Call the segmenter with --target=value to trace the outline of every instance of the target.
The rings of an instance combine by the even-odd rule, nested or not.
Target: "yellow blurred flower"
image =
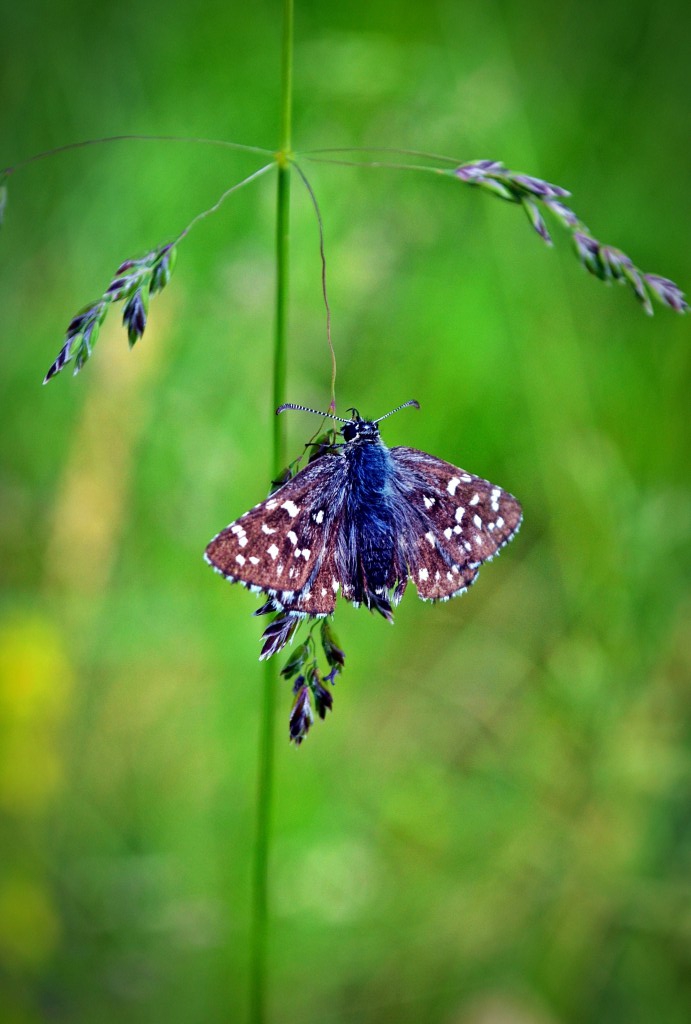
[[[0,961],[16,968],[34,968],[40,966],[53,952],[59,936],[58,920],[48,895],[41,885],[32,880],[16,877],[5,879],[0,885]]]
[[[36,615],[7,622],[0,627],[0,722],[7,719],[55,722],[63,719],[72,689],[72,677],[59,632],[53,624]]]
[[[63,775],[59,747],[61,726],[68,711],[73,684],[72,674],[58,631],[49,621],[34,615],[8,621],[0,626],[0,807],[15,814],[32,813],[42,810],[58,789]]]

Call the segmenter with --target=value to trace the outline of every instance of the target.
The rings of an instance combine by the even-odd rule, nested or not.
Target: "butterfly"
[[[309,412],[341,422],[343,442],[332,447],[214,537],[205,550],[205,560],[225,578],[269,597],[268,611],[279,611],[295,617],[323,617],[333,614],[338,593],[356,606],[362,604],[392,621],[392,608],[399,603],[410,580],[423,601],[444,601],[461,594],[475,581],[481,564],[493,558],[516,534],[523,516],[518,500],[498,486],[427,453],[407,447],[388,448],[381,438],[378,424],[401,408],[420,405],[413,399],[376,420],[362,419],[355,408],[347,419],[289,403],[280,407],[277,414],[287,409]]]

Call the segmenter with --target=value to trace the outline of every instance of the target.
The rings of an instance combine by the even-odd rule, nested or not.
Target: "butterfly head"
[[[346,442],[354,442],[354,441],[374,443],[380,438],[379,429],[376,421],[363,420],[360,416],[357,410],[353,408],[347,411],[352,412],[352,418],[347,421],[341,430],[343,437]]]
[[[277,409],[277,414],[289,409],[313,413],[317,415],[339,421],[345,424],[340,430],[346,443],[353,442],[376,443],[379,439],[379,432],[378,423],[389,416],[403,408],[411,406],[419,409],[419,403],[415,400],[409,400],[390,412],[375,420],[366,420],[362,419],[357,409],[353,408],[347,410],[353,415],[346,419],[331,413],[322,413],[318,411],[304,406],[287,403]]]

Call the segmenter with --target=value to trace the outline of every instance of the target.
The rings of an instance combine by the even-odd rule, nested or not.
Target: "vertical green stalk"
[[[276,674],[272,661],[266,661],[264,671],[258,773],[256,834],[253,866],[250,953],[249,1021],[253,1024],[266,1024],[269,895],[269,879],[276,709]],[[270,413],[273,423],[272,477],[276,477],[285,464],[285,440],[283,420],[275,414],[276,408],[285,402],[286,354],[286,321],[288,274],[290,173],[292,104],[293,28],[293,0],[283,0],[283,22],[281,80],[281,146],[277,155],[278,169],[276,227],[276,272],[273,382]]]
[[[276,232],[276,276],[273,392],[271,413],[274,417],[273,446],[273,470],[275,476],[283,469],[285,462],[285,434],[284,421],[275,415],[275,410],[285,402],[286,355],[286,319],[288,268],[290,163],[292,152],[292,92],[293,70],[293,0],[283,0],[283,29],[281,83],[281,145],[278,155],[277,209]]]
[[[290,167],[283,148],[278,156],[279,162],[277,188],[275,324],[274,341],[272,405],[271,412],[273,419],[273,454],[272,477],[276,478],[286,464],[285,444],[285,419],[275,415],[276,409],[285,402],[285,387],[287,354],[286,337],[286,317],[288,273],[289,216]],[[285,0],[289,6],[293,0]]]

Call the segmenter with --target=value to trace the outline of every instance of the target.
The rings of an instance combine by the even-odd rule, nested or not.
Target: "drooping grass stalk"
[[[78,373],[90,358],[109,309],[115,302],[124,302],[123,322],[128,330],[130,348],[143,336],[147,324],[149,299],[168,284],[177,256],[177,246],[198,223],[218,210],[229,196],[274,168],[277,161],[272,161],[225,190],[212,206],[196,215],[173,240],[150,251],[142,257],[127,260],[120,264],[113,278],[103,294],[78,313],[69,323],[62,348],[43,379],[46,384],[74,360],[74,372]]]
[[[269,659],[264,668],[257,792],[257,813],[253,871],[252,914],[250,940],[250,970],[249,1021],[253,1024],[262,1024],[266,1021],[267,989],[267,962],[269,927],[272,802],[274,783],[274,761],[277,672]],[[287,353],[286,323],[288,276],[290,171],[292,112],[293,32],[294,9],[292,0],[284,0],[281,72],[281,145],[277,156],[278,168],[276,226],[276,250],[275,320],[272,386],[270,415],[273,421],[272,477],[276,477],[285,463],[285,445],[284,422],[274,411],[285,402],[285,388]]]
[[[371,154],[382,153],[420,157],[445,163],[460,164],[460,160],[449,156],[415,149],[386,147],[331,147],[301,151],[300,155],[311,158],[323,155],[354,153]]]
[[[288,275],[290,163],[285,157],[285,151],[282,147],[279,158],[277,190],[276,233],[276,266],[274,339],[272,403],[270,411],[273,418],[273,439],[272,478],[276,478],[284,466],[286,460],[285,445],[285,420],[275,414],[276,409],[285,402],[285,389],[287,354],[286,335],[286,322]]]
[[[190,136],[161,135],[149,134],[122,134],[77,141],[42,151],[3,169],[0,173],[10,175],[38,161],[71,151],[93,146],[121,142],[165,142],[192,143],[200,145],[208,145],[231,149],[238,151],[273,156],[272,151],[264,148],[222,140]]]
[[[615,281],[630,288],[646,313],[653,315],[653,301],[665,306],[678,313],[685,313],[689,307],[683,292],[675,282],[659,275],[643,272],[627,254],[615,247],[600,242],[576,213],[562,201],[572,193],[566,189],[530,175],[509,170],[502,162],[490,159],[475,160],[450,167],[437,167],[384,160],[354,160],[317,154],[340,153],[383,153],[419,156],[451,164],[457,162],[449,157],[405,149],[336,148],[306,151],[299,155],[310,162],[344,166],[432,173],[490,193],[496,198],[522,207],[533,229],[548,246],[554,244],[541,210],[546,210],[569,233],[574,251],[584,268],[591,274],[608,283]]]
[[[336,413],[335,387],[337,370],[336,356],[331,334],[331,310],[328,297],[327,280],[327,268],[325,252],[324,226],[320,208],[314,191],[308,179],[298,164],[294,160],[293,165],[308,192],[314,209],[318,224],[321,268],[322,291],[326,313],[326,332],[331,361],[330,401],[329,412]]]
[[[402,163],[397,163],[389,161],[378,161],[348,160],[344,158],[320,157],[306,154],[299,154],[312,163],[329,164],[340,166],[378,168],[385,168],[397,170],[405,170],[442,175],[446,173],[445,169],[425,165]],[[433,159],[440,159],[438,156]]]
[[[177,244],[184,239],[199,222],[218,211],[228,197],[251,182],[273,169],[275,163],[272,161],[225,190],[213,205],[197,214],[190,222],[180,233],[175,240],[173,244]]]

